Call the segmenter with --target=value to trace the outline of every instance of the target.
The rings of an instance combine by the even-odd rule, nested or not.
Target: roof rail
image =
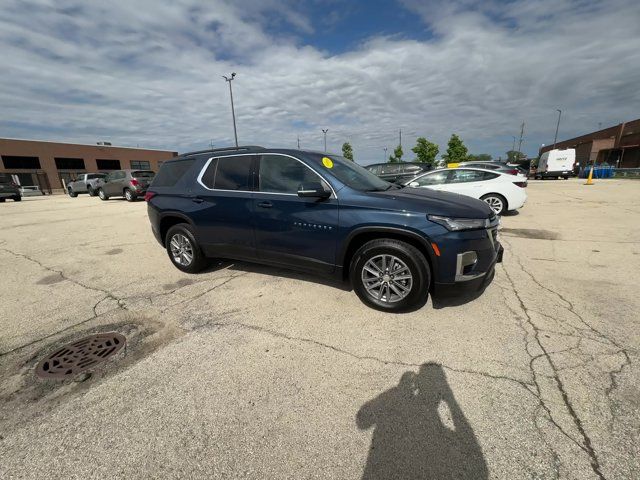
[[[214,148],[197,151],[187,152],[180,156],[185,156],[206,153],[216,153],[228,151],[238,151],[261,150],[265,150],[265,148],[261,146],[248,145],[244,146],[232,147],[218,148]]]

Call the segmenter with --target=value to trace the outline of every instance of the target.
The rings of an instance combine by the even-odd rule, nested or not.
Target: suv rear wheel
[[[135,201],[137,197],[136,196],[130,189],[126,188],[125,190],[124,188],[124,195],[125,199],[129,202],[131,202]]]
[[[352,284],[355,292],[364,303],[379,310],[391,312],[400,312],[421,307],[427,302],[431,274],[428,262],[422,253],[418,249],[407,243],[393,239],[371,240],[361,247],[355,254],[351,264],[350,275]]]
[[[197,273],[207,266],[208,262],[196,240],[191,227],[187,224],[178,224],[171,227],[167,233],[165,243],[167,252],[172,262],[178,269],[187,273]]]

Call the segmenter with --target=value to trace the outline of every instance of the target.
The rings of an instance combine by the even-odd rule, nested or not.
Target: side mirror
[[[324,188],[320,182],[312,182],[308,183],[304,183],[299,185],[297,193],[299,197],[304,197],[325,199],[331,197],[331,192],[324,189]]]
[[[410,184],[409,182],[409,187],[416,188],[418,188],[420,186],[418,182],[411,182]]]

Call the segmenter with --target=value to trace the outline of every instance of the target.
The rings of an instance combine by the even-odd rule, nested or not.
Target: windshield
[[[378,177],[365,168],[354,162],[347,160],[342,157],[333,155],[310,154],[324,170],[328,172],[344,184],[351,188],[361,191],[383,191],[392,188],[393,184],[383,180]],[[332,160],[332,166],[328,167],[321,159],[326,157]]]
[[[156,174],[152,171],[135,171],[130,175],[135,178],[153,178]]]

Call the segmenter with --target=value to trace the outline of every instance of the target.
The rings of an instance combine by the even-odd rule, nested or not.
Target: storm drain
[[[114,332],[95,334],[65,345],[49,355],[38,364],[35,373],[42,378],[52,378],[59,379],[70,378],[104,361],[118,352],[126,343],[126,338],[121,334]]]

